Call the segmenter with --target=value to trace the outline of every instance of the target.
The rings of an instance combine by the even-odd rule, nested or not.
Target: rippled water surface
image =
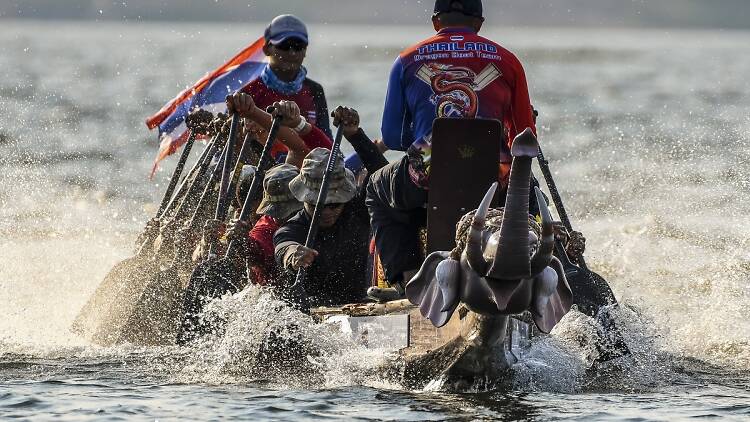
[[[291,311],[278,313],[271,298],[254,289],[215,305],[230,318],[226,336],[190,348],[121,346],[105,348],[89,344],[68,330],[73,318],[113,264],[132,253],[132,242],[155,209],[176,160],[170,159],[152,182],[146,179],[158,143],[142,121],[180,90],[261,34],[262,27],[236,24],[149,24],[24,22],[2,21],[0,28],[0,252],[0,419],[15,417],[33,420],[216,419],[466,420],[483,419],[671,420],[701,418],[750,418],[750,384],[750,165],[750,33],[725,31],[597,30],[486,28],[484,32],[517,53],[526,66],[533,102],[540,111],[540,138],[574,223],[588,237],[588,263],[608,280],[624,305],[617,318],[634,353],[631,359],[591,370],[586,342],[591,328],[580,314],[570,313],[548,338],[537,340],[526,358],[513,368],[511,388],[500,391],[408,391],[380,371],[389,358],[376,350],[363,349],[324,327],[302,324],[301,334],[314,345],[316,357],[280,366],[252,360],[264,333],[276,325],[301,319]],[[313,38],[306,63],[311,77],[324,85],[330,105],[347,104],[360,110],[366,131],[377,137],[388,69],[400,49],[429,35],[429,27],[350,27],[327,25],[310,27]]]

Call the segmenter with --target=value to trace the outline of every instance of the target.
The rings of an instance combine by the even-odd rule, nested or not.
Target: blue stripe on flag
[[[196,106],[201,107],[212,104],[222,103],[227,95],[237,91],[250,82],[258,78],[266,64],[265,62],[244,62],[236,68],[218,77],[214,80],[205,88],[190,99],[179,105],[175,110],[159,127],[160,134],[169,134],[184,121],[189,111]]]

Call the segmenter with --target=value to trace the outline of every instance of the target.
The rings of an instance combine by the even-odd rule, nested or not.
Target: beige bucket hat
[[[297,200],[313,204],[317,201],[330,152],[330,150],[318,147],[311,151],[305,158],[299,175],[292,179],[289,185],[290,190]],[[344,157],[339,152],[339,157],[336,161],[331,177],[328,193],[326,199],[326,204],[333,203],[345,203],[351,200],[356,194],[356,187],[355,178],[352,172],[344,167]]]
[[[264,190],[262,200],[257,210],[257,214],[268,215],[276,219],[286,219],[294,213],[302,209],[302,203],[296,199],[290,190],[289,185],[290,181],[299,175],[299,171],[295,166],[288,164],[281,164],[272,168],[267,171],[263,183]]]

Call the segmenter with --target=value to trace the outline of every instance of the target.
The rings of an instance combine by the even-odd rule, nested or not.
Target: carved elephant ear
[[[567,281],[564,270],[559,260],[553,257],[549,266],[537,278],[537,283],[548,285],[547,292],[541,292],[540,289],[535,289],[535,296],[530,310],[536,326],[544,333],[549,333],[554,327],[572,307],[573,303],[573,295]]]
[[[449,321],[459,302],[460,266],[459,261],[450,258],[450,252],[437,251],[428,255],[419,271],[407,284],[405,288],[406,296],[411,303],[419,306],[421,315],[429,320],[437,327],[441,327]]]

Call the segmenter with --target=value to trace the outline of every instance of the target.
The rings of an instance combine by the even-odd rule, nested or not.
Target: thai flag
[[[237,91],[245,85],[259,77],[266,63],[267,59],[262,50],[265,40],[261,37],[217,69],[200,79],[191,87],[184,90],[155,114],[146,120],[146,124],[150,130],[159,127],[160,147],[151,172],[152,177],[158,166],[159,162],[176,151],[188,139],[188,131],[184,121],[190,110],[197,107],[207,109],[213,112],[225,110],[225,97]]]

